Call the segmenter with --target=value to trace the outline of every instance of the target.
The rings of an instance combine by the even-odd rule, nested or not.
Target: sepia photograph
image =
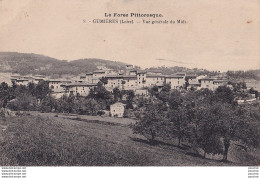
[[[99,166],[120,167],[138,166],[145,167],[184,167],[219,167],[256,167],[260,165],[260,45],[259,0],[190,0],[186,1],[174,0],[151,1],[139,0],[105,0],[101,1],[83,0],[0,0],[0,166],[37,167],[50,167],[54,166],[79,167]]]

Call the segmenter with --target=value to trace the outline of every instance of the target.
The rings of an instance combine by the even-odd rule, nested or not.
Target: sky
[[[74,60],[84,58],[97,58],[128,63],[139,66],[143,68],[157,66],[180,66],[192,68],[202,68],[221,71],[232,70],[260,69],[260,4],[259,0],[148,0],[43,0],[0,0],[0,51],[31,53],[41,54],[63,60]],[[135,24],[100,24],[92,23],[92,19],[105,19],[104,13],[157,13],[162,14],[163,18],[117,18],[122,19],[134,20]],[[142,20],[186,20],[187,24],[142,24]]]

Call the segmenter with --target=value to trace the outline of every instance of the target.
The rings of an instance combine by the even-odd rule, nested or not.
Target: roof
[[[94,84],[90,83],[92,84],[88,83],[79,83],[73,82],[75,83],[63,84],[61,86],[69,87],[80,86],[97,86],[97,84]]]
[[[107,75],[106,78],[113,78],[118,79],[116,78],[120,79],[127,78],[132,78],[134,79],[138,78],[134,75]]]
[[[126,78],[128,78],[137,79],[136,75],[124,75],[121,77]]]
[[[194,79],[198,77],[195,75],[186,75],[186,78],[189,79]]]
[[[68,83],[72,81],[61,79],[50,79],[46,81],[53,82],[68,82]]]
[[[208,77],[207,75],[207,77],[199,79],[200,80],[213,80],[217,82],[224,81],[226,82],[227,81],[226,78],[216,77],[217,76],[213,77]]]
[[[145,70],[137,70],[137,73],[147,73],[147,71]]]
[[[160,70],[154,69],[151,69],[147,70],[147,72],[154,73],[162,73],[162,71]]]
[[[123,78],[123,75],[107,75],[104,77],[109,78]]]
[[[222,83],[224,83],[228,81],[226,80],[213,80],[213,82]]]
[[[199,81],[195,80],[191,80],[193,81],[189,81],[189,85],[200,85]]]
[[[184,72],[179,72],[174,75],[182,76],[185,76],[187,74]]]
[[[133,69],[129,70],[129,72],[137,72],[137,70],[136,69]]]
[[[103,70],[97,70],[92,73],[105,73],[105,71]]]
[[[204,77],[206,78],[202,78],[199,80],[215,80],[217,78],[208,77]]]
[[[29,79],[16,79],[17,83],[19,81],[29,81]]]
[[[165,78],[184,78],[184,76],[170,75],[166,75]]]
[[[149,78],[153,78],[162,77],[166,77],[164,75],[152,74],[147,74],[147,76],[145,77]]]
[[[127,105],[120,102],[115,102],[117,103],[111,104],[111,106],[116,105],[123,105],[123,106]]]

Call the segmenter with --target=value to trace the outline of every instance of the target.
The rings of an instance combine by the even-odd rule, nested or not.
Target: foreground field
[[[238,159],[231,155],[232,159],[236,162],[224,163],[209,159],[204,159],[190,151],[189,149],[184,147],[180,148],[170,144],[160,143],[154,146],[148,144],[143,137],[137,135],[133,135],[127,124],[112,122],[95,122],[94,118],[84,120],[77,117],[61,116],[50,114],[31,113],[31,114],[5,119],[0,119],[1,132],[0,137],[0,165],[47,166],[226,166],[249,165],[255,165],[257,160],[252,155],[242,152]],[[128,123],[130,119],[125,122]]]

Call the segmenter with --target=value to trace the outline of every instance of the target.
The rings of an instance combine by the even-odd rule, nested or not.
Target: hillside
[[[121,62],[112,61],[100,59],[91,58],[85,59],[80,59],[71,61],[61,60],[42,55],[30,53],[4,52],[0,52],[0,70],[2,73],[6,72],[13,73],[17,73],[23,75],[30,74],[34,74],[51,76],[58,77],[62,75],[78,75],[83,73],[92,72],[97,69],[97,66],[105,66],[112,69],[124,69],[126,64]],[[216,75],[220,73],[216,71],[207,71],[209,70],[195,68],[191,69],[184,67],[172,66],[174,67],[156,67],[148,68],[148,70],[160,70],[163,74],[168,75],[173,74],[177,72],[184,72],[188,74],[203,75]],[[241,80],[246,79],[251,79],[260,80],[260,69],[255,70],[243,71],[228,71],[227,74],[231,79],[237,79]]]
[[[98,59],[81,59],[68,62],[69,61],[55,59],[47,56],[29,53],[4,52],[0,52],[0,72],[7,72],[18,73],[22,75],[29,74],[35,74],[52,76],[53,75],[62,75],[66,74],[73,75],[78,75],[82,73],[91,72],[97,69],[97,66],[103,65],[109,68],[116,69],[123,69],[126,64],[124,63],[106,60]]]
[[[133,134],[131,129],[125,125],[117,124],[109,124],[96,122],[73,120],[62,115],[57,115],[50,113],[31,113],[33,112],[8,119],[0,119],[0,129],[5,131],[0,133],[0,141],[1,145],[0,150],[1,155],[0,160],[0,165],[19,166],[239,166],[243,166],[255,165],[258,160],[255,156],[250,153],[245,152],[239,153],[232,151],[229,156],[231,162],[225,163],[212,159],[210,155],[205,159],[191,151],[188,147],[177,147],[176,143],[168,144],[159,141],[156,145],[151,145],[140,135]]]

